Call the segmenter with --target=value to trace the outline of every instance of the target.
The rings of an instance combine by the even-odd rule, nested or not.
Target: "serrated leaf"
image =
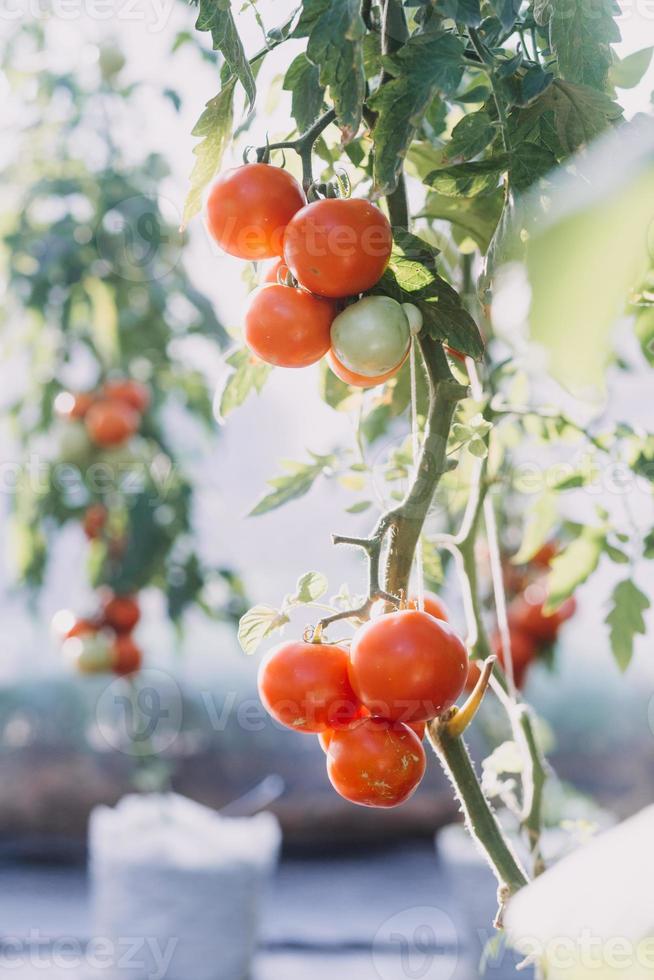
[[[530,510],[529,515],[524,528],[522,541],[519,550],[511,560],[513,564],[518,565],[528,563],[550,538],[553,529],[558,519],[558,507],[555,495],[546,493],[541,496]]]
[[[301,53],[294,60],[289,67],[284,78],[283,89],[292,93],[292,114],[300,133],[305,132],[318,118],[323,108],[325,88],[320,84],[319,77],[320,73],[318,67],[307,59],[305,54]]]
[[[375,147],[374,163],[375,185],[379,193],[387,193],[394,188],[409,147],[416,135],[423,117],[434,97],[439,93],[450,95],[455,92],[462,78],[464,69],[463,63],[464,43],[453,34],[443,32],[434,34],[415,34],[394,56],[384,58],[384,65],[392,76],[370,100],[371,108],[379,114],[372,134]]]
[[[496,127],[487,112],[483,109],[476,112],[465,115],[453,129],[450,141],[445,148],[444,159],[451,162],[461,162],[469,160],[481,153],[492,141],[496,134]]]
[[[567,548],[552,559],[548,579],[548,598],[545,607],[546,614],[553,612],[574,592],[577,587],[587,580],[597,567],[605,545],[606,533],[603,529],[584,527],[580,534]]]
[[[609,96],[590,87],[557,79],[552,85],[527,108],[519,111],[511,120],[512,133],[516,144],[533,133],[542,140],[542,126],[550,124],[556,147],[561,156],[569,155],[589,143],[622,117],[622,110]],[[550,140],[549,149],[555,149]]]
[[[551,150],[542,145],[530,142],[524,142],[517,145],[511,153],[511,161],[509,170],[511,186],[517,191],[521,192],[543,177],[557,165],[557,157]]]
[[[443,341],[457,350],[477,358],[483,354],[484,345],[475,322],[465,308],[456,290],[437,274],[435,261],[437,253],[423,240],[405,231],[396,231],[393,251],[389,265],[375,291],[388,295],[400,302],[409,302],[417,305],[423,314],[424,328],[434,339]]]
[[[231,75],[240,81],[245,91],[249,108],[253,106],[256,95],[256,86],[255,79],[232,15],[229,0],[199,0],[199,14],[195,26],[197,30],[210,32],[214,49],[221,52]]]
[[[263,640],[289,622],[289,618],[280,611],[264,605],[257,605],[246,612],[239,621],[238,634],[238,641],[243,651],[248,655],[254,654]]]
[[[471,197],[497,189],[500,176],[509,167],[509,155],[502,154],[482,161],[478,161],[443,167],[429,173],[424,182],[440,194],[451,197],[460,195],[464,197]]]
[[[612,594],[612,607],[605,621],[610,627],[611,648],[617,664],[622,671],[626,670],[629,665],[633,655],[634,640],[637,635],[645,635],[646,629],[643,613],[651,606],[650,599],[629,579],[618,584]]]
[[[185,200],[182,227],[186,226],[191,218],[195,216],[201,209],[204,190],[218,171],[226,148],[231,138],[233,119],[233,107],[235,87],[236,83],[234,78],[212,99],[208,102],[204,111],[192,131],[192,135],[201,138],[201,142],[195,146],[193,152],[196,158],[191,177],[189,191]]]
[[[297,583],[296,592],[292,599],[293,602],[305,604],[316,601],[326,593],[328,588],[328,580],[322,573],[314,572],[309,572],[301,576]]]
[[[650,65],[654,48],[650,46],[634,52],[621,59],[614,54],[614,60],[609,72],[609,82],[615,87],[623,89],[631,89],[638,85],[647,71]]]
[[[242,349],[235,352],[227,358],[227,362],[234,370],[228,377],[221,395],[219,406],[219,410],[221,417],[225,418],[236,408],[242,405],[252,391],[260,393],[272,370],[271,366],[257,359],[246,349]]]
[[[362,18],[359,0],[329,0],[326,4],[321,2],[322,12],[316,19],[310,34],[307,49],[307,57],[319,70],[319,84],[328,89],[336,114],[336,120],[343,133],[344,142],[348,142],[355,137],[361,122],[363,102],[365,98],[366,80],[363,56],[363,41],[366,31],[365,24]]]
[[[305,495],[312,487],[315,481],[333,461],[333,457],[317,456],[316,462],[308,464],[294,463],[289,475],[275,478],[269,481],[272,491],[264,496],[256,505],[250,513],[250,516],[258,516],[280,507],[292,500]]]
[[[547,4],[540,3],[535,13],[541,24],[549,21],[549,39],[551,48],[557,59],[560,73],[565,80],[590,86],[602,92],[605,88],[612,59],[610,45],[620,40],[620,33],[614,18],[620,12],[613,0],[548,0]]]

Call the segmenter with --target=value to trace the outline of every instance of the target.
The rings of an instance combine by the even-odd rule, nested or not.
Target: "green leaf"
[[[349,401],[353,396],[353,389],[336,376],[326,363],[321,364],[320,385],[320,394],[325,403],[335,410],[345,409]]]
[[[375,291],[391,296],[399,302],[410,302],[419,307],[423,316],[425,330],[434,338],[445,342],[457,350],[476,358],[482,355],[484,347],[477,325],[465,308],[456,290],[437,274],[435,261],[437,253],[423,240],[407,232],[399,230],[395,234],[393,251],[389,265]]]
[[[437,14],[443,18],[450,19],[468,26],[475,27],[479,26],[481,22],[480,0],[435,0],[434,7]]]
[[[496,127],[488,114],[484,109],[464,116],[454,128],[451,136],[451,140],[445,148],[444,159],[454,162],[461,162],[469,160],[481,153],[492,141],[496,134]]]
[[[322,573],[314,572],[307,572],[297,581],[296,592],[291,601],[295,603],[300,603],[304,604],[313,602],[321,598],[328,591],[328,580]]]
[[[425,577],[425,583],[428,588],[434,590],[440,587],[444,580],[444,571],[440,553],[437,547],[423,535],[422,542],[423,573]]]
[[[308,60],[305,54],[301,53],[296,57],[287,70],[284,80],[283,89],[292,93],[292,114],[300,133],[305,132],[314,123],[321,113],[323,106],[325,89],[320,83],[319,77],[320,73],[318,67]]]
[[[257,605],[244,614],[239,623],[238,632],[238,641],[243,651],[248,655],[254,654],[264,639],[277,630],[281,628],[289,622],[289,618],[280,611],[264,605]]]
[[[262,498],[250,513],[250,516],[258,516],[280,507],[292,500],[305,495],[312,487],[315,481],[335,460],[330,456],[316,456],[315,462],[307,464],[294,463],[288,464],[292,471],[287,475],[268,481],[273,490]]]
[[[233,353],[226,359],[229,366],[234,369],[227,379],[220,399],[219,410],[221,417],[225,418],[236,408],[242,405],[252,391],[260,393],[272,370],[271,366],[253,357],[250,351],[246,349],[239,349]]]
[[[536,5],[535,15],[540,24],[546,24],[549,20],[549,40],[552,51],[556,55],[561,76],[567,81],[587,85],[601,91],[605,89],[612,60],[610,44],[620,40],[620,33],[613,17],[620,12],[613,0],[548,0]]]
[[[90,299],[91,307],[91,316],[90,329],[97,352],[106,364],[114,364],[119,355],[120,347],[118,312],[114,290],[104,280],[90,276],[83,281],[84,289]]]
[[[624,551],[606,542],[604,548],[605,552],[610,559],[617,564],[629,564],[629,557]]]
[[[256,95],[256,86],[254,77],[230,9],[230,0],[199,0],[199,14],[195,26],[198,31],[210,31],[214,49],[221,52],[231,74],[240,81],[245,91],[249,108],[253,106]]]
[[[363,56],[363,41],[366,30],[361,14],[359,0],[328,0],[317,5],[324,10],[317,18],[311,31],[307,48],[307,57],[319,70],[319,85],[328,89],[336,114],[336,120],[343,133],[344,141],[348,142],[355,137],[361,123],[362,109],[366,91],[366,80]]]
[[[372,505],[372,501],[360,501],[346,508],[346,512],[352,514],[357,514],[362,513],[368,510]]]
[[[558,509],[556,495],[546,493],[541,496],[530,510],[528,518],[524,528],[522,541],[519,550],[512,559],[512,564],[518,565],[528,563],[549,539],[558,518]]]
[[[450,197],[432,192],[428,195],[423,216],[433,220],[444,220],[450,222],[455,228],[459,228],[476,241],[482,253],[486,253],[498,225],[504,206],[504,193],[501,188],[491,194],[477,195],[473,197]]]
[[[648,533],[644,539],[643,544],[643,557],[649,560],[654,559],[654,529]]]
[[[517,145],[511,155],[511,162],[509,170],[511,184],[514,189],[521,192],[543,177],[557,165],[557,157],[550,149],[545,146],[530,142],[524,142]]]
[[[417,133],[423,117],[435,95],[439,92],[449,96],[455,92],[462,78],[464,69],[463,62],[464,42],[453,34],[443,32],[434,34],[416,34],[392,56],[384,57],[384,66],[393,77],[370,99],[371,108],[379,114],[372,134],[375,147],[374,163],[376,188],[381,193],[388,193],[396,186],[400,170],[409,148]]]
[[[637,635],[642,635],[646,634],[646,628],[643,613],[651,607],[650,599],[629,579],[618,584],[615,588],[612,595],[612,607],[605,621],[610,627],[611,648],[617,664],[622,671],[626,670],[630,663],[633,655],[634,640]]]
[[[590,87],[559,80],[555,82],[527,108],[519,111],[511,117],[512,140],[517,145],[531,136],[554,151],[562,158],[587,145],[621,118],[622,110],[609,96]]]
[[[226,148],[231,138],[233,119],[233,106],[236,81],[232,78],[215,97],[208,102],[204,111],[193,129],[192,135],[200,137],[201,141],[193,150],[196,159],[191,176],[191,185],[185,201],[182,226],[186,226],[191,218],[201,210],[203,192],[218,171]]]
[[[606,534],[604,529],[584,527],[579,535],[567,548],[552,559],[550,573],[548,579],[548,598],[545,608],[546,613],[554,612],[596,569],[605,546]]]
[[[634,52],[621,59],[613,54],[613,63],[609,71],[609,81],[612,86],[623,89],[631,89],[638,85],[649,68],[652,58],[654,47],[650,46]]]
[[[459,196],[471,197],[497,189],[500,176],[509,166],[509,155],[499,155],[482,161],[471,162],[437,169],[428,174],[424,182],[440,194],[451,197]]]

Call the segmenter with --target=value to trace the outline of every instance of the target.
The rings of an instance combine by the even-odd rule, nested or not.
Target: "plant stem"
[[[383,583],[386,591],[396,594],[407,590],[416,547],[436,489],[440,479],[447,469],[447,440],[457,402],[468,395],[468,389],[453,379],[441,344],[428,336],[420,336],[419,341],[429,389],[429,406],[422,449],[416,470],[416,476],[402,503],[387,515],[388,525],[392,528]]]
[[[324,114],[302,135],[294,140],[289,140],[270,143],[257,150],[257,157],[263,156],[274,150],[292,149],[301,157],[303,171],[303,185],[306,192],[313,182],[312,161],[313,146],[322,133],[336,118],[335,110],[331,109]]]
[[[465,743],[461,737],[449,735],[445,725],[436,721],[429,725],[427,731],[431,743],[451,781],[462,808],[468,830],[480,845],[490,866],[494,873],[502,890],[506,890],[507,898],[529,883],[527,877],[507,842],[494,813],[482,790]]]
[[[469,37],[474,48],[482,63],[480,67],[484,67],[490,82],[501,128],[504,148],[507,153],[511,153],[511,142],[508,129],[508,123],[505,108],[495,74],[493,60],[482,41],[477,29],[469,28]]]

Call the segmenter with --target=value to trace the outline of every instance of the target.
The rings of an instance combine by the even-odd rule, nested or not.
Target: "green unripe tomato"
[[[111,642],[108,636],[102,633],[67,639],[63,648],[64,657],[69,660],[79,673],[86,674],[106,673],[112,669],[113,657]]]
[[[410,327],[408,318],[401,305],[391,298],[384,296],[368,296],[351,305],[334,319],[331,328],[331,345],[336,358],[349,370],[364,376],[375,377],[393,370],[403,361],[410,344]]]
[[[88,463],[92,454],[92,446],[83,421],[74,421],[60,422],[57,427],[56,440],[58,460],[63,463],[80,467]]]
[[[408,320],[411,334],[415,336],[419,333],[423,325],[423,316],[421,310],[413,304],[409,303],[403,303],[402,307]]]

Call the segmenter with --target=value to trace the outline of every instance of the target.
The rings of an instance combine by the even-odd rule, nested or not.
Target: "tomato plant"
[[[7,99],[27,107],[24,120],[17,114],[12,147],[2,175],[11,200],[2,224],[3,354],[5,371],[17,380],[6,400],[3,417],[15,440],[15,463],[20,476],[12,490],[13,577],[32,592],[61,572],[53,567],[60,535],[72,543],[68,561],[83,568],[94,596],[87,608],[60,611],[54,618],[54,632],[62,639],[63,660],[83,671],[110,673],[118,662],[120,672],[129,673],[142,663],[137,648],[138,611],[129,597],[148,589],[161,591],[169,619],[179,627],[191,606],[217,618],[236,619],[243,610],[243,587],[231,568],[209,566],[198,549],[193,520],[194,490],[187,451],[171,442],[166,413],[171,403],[184,415],[190,436],[215,434],[212,404],[214,378],[187,359],[188,345],[199,336],[217,358],[228,338],[207,297],[190,278],[181,256],[182,238],[158,191],[169,170],[163,157],[133,148],[125,158],[114,130],[130,123],[132,86],[125,83],[120,52],[101,45],[97,62],[70,71],[47,66],[55,25],[30,29],[18,23],[0,40],[0,63],[8,82]],[[50,107],[61,104],[54,143]],[[39,461],[39,480],[30,472],[31,460]],[[83,145],[95,147],[91,155],[78,152]],[[118,596],[107,605],[105,620],[104,596]],[[74,609],[79,600],[71,593],[69,604]],[[306,202],[300,191],[297,208]],[[39,353],[24,359],[25,350]]]
[[[304,2],[287,20],[265,29],[265,46],[251,53],[239,37],[239,14],[200,0],[199,31],[207,30],[225,62],[220,90],[202,114],[185,220],[197,213],[208,182],[221,172],[224,154],[245,150],[233,114],[242,108],[250,135],[257,127],[257,77],[262,63],[289,42],[302,45],[283,78],[295,130],[276,141],[267,134],[244,157],[300,171],[307,202],[289,218],[283,238],[283,261],[304,294],[341,300],[320,377],[320,394],[332,410],[351,413],[356,434],[353,444],[288,465],[251,511],[259,516],[306,494],[318,480],[333,480],[357,494],[344,520],[378,509],[367,535],[357,525],[332,539],[363,552],[369,572],[361,600],[344,591],[327,603],[320,573],[307,573],[296,595],[279,609],[255,607],[242,618],[239,636],[247,652],[287,623],[292,606],[305,604],[319,647],[343,624],[355,629],[349,642],[351,687],[372,716],[339,731],[320,732],[332,783],[349,800],[371,806],[398,802],[417,785],[413,778],[380,794],[376,775],[396,772],[402,738],[400,700],[425,731],[500,885],[500,906],[544,867],[540,848],[547,771],[535,716],[519,691],[532,664],[552,657],[579,589],[603,562],[630,567],[609,597],[607,642],[622,669],[629,664],[650,600],[630,575],[637,563],[654,558],[653,540],[599,507],[589,521],[571,520],[563,494],[585,486],[615,458],[651,481],[652,437],[628,425],[604,426],[601,417],[541,405],[537,396],[544,373],[531,371],[524,344],[526,332],[547,351],[551,376],[582,402],[587,389],[600,387],[607,361],[626,371],[624,356],[615,359],[609,342],[615,311],[631,302],[642,353],[651,364],[652,276],[641,187],[653,187],[648,165],[637,164],[638,177],[614,180],[615,162],[596,137],[619,147],[622,114],[615,88],[630,73],[610,47],[619,37],[613,8],[576,3],[572,13],[558,5],[401,2],[392,0],[345,4]],[[496,800],[508,810],[529,854],[525,866],[518,861],[477,778],[462,737],[490,688],[505,714],[521,770],[507,774]],[[263,387],[269,372],[238,350],[219,400],[223,417]],[[524,489],[525,446],[542,469],[550,452],[564,456],[571,444],[591,458],[557,481],[547,470],[536,493]],[[268,334],[262,358],[270,364],[282,363],[304,348]],[[615,214],[605,202],[624,200],[624,255],[616,244]],[[451,614],[442,608],[438,591],[445,581],[456,599]],[[586,272],[599,263],[606,273],[600,282]],[[463,697],[470,655],[472,691]],[[418,776],[420,754],[405,764]]]

